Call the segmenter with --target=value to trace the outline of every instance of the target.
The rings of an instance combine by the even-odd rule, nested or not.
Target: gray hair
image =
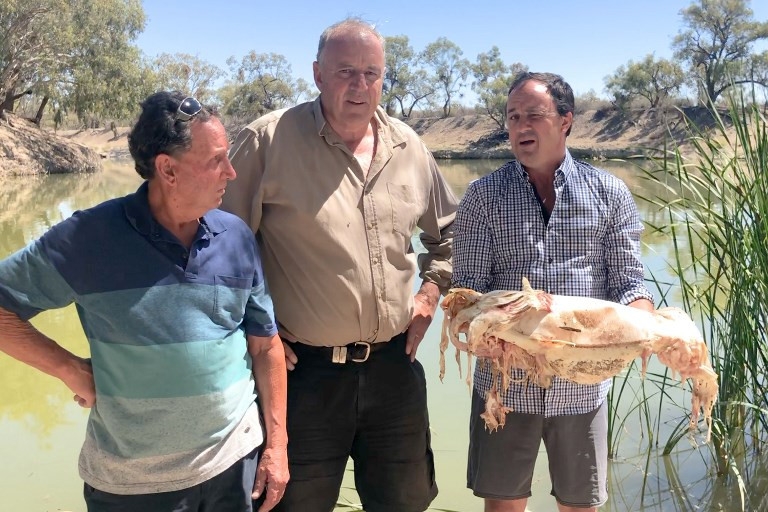
[[[319,62],[324,48],[329,40],[342,34],[353,31],[365,32],[371,34],[379,40],[383,50],[386,45],[385,38],[378,32],[374,25],[366,21],[359,17],[349,17],[330,26],[324,30],[320,37],[316,59]]]
[[[133,159],[136,172],[144,179],[153,179],[155,172],[155,159],[160,154],[174,155],[186,151],[191,147],[192,141],[190,126],[195,122],[207,122],[213,117],[218,117],[218,113],[214,109],[205,106],[190,120],[182,121],[177,118],[177,109],[187,95],[178,91],[159,91],[146,98],[141,104],[142,110],[138,120],[128,136],[129,151]]]

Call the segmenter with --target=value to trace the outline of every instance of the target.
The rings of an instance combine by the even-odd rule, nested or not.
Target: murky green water
[[[0,512],[85,511],[81,495],[82,484],[77,473],[77,457],[83,438],[87,412],[79,408],[62,384],[0,354]],[[604,511],[657,511],[734,510],[733,486],[724,485],[707,473],[707,462],[711,457],[707,449],[695,449],[683,441],[671,457],[662,457],[654,453],[646,459],[645,440],[639,417],[629,416],[617,458],[611,465],[610,500]],[[15,251],[76,210],[89,207],[107,199],[133,192],[140,182],[128,162],[109,164],[103,173],[86,176],[59,176],[0,180],[0,258]],[[467,512],[482,511],[482,501],[465,488],[468,413],[470,398],[469,389],[459,377],[450,351],[445,382],[438,381],[439,315],[421,346],[419,355],[428,376],[429,404],[440,493],[432,508]],[[69,349],[81,355],[87,355],[87,345],[73,308],[41,314],[32,323]],[[498,167],[500,161],[441,161],[442,170],[457,194],[463,194],[468,183]],[[543,454],[536,468],[534,495],[529,501],[529,509],[536,512],[554,510],[554,500],[550,497],[546,458]],[[664,259],[671,249],[665,239],[654,233],[646,233],[643,260],[657,276],[664,276]],[[631,166],[611,166],[611,170],[625,180],[638,197],[655,193]],[[765,458],[749,456],[752,476],[748,492],[764,492]],[[664,412],[662,431],[674,428],[684,413],[681,408]],[[357,501],[350,472],[345,480],[342,499],[353,503]],[[644,219],[661,222],[655,209],[642,201],[640,206]],[[673,391],[683,408],[688,407],[690,396],[680,388]],[[644,501],[640,489],[647,474]]]

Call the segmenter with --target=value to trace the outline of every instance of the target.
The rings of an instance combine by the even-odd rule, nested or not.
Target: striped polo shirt
[[[23,249],[0,263],[0,306],[26,320],[45,310],[62,307],[74,302],[90,347],[96,390],[96,405],[91,409],[79,464],[80,476],[92,487],[115,494],[137,494],[172,491],[191,487],[216,476],[262,443],[263,435],[256,406],[252,362],[247,350],[246,335],[269,336],[278,333],[253,233],[238,217],[214,209],[201,218],[196,237],[189,251],[150,215],[146,181],[135,193],[74,214]]]

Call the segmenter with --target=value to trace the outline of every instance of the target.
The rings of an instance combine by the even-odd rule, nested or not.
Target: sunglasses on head
[[[200,102],[196,99],[192,97],[186,97],[180,104],[175,115],[175,119],[181,121],[188,121],[200,112],[203,108]]]

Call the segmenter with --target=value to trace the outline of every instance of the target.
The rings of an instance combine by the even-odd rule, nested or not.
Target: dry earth
[[[89,146],[73,140],[69,141],[59,138],[51,132],[44,130],[21,118],[6,113],[0,123],[0,176],[13,174],[18,175],[29,175],[80,172],[93,172],[101,169],[101,156]]]
[[[575,116],[572,131],[567,141],[571,153],[578,158],[625,158],[647,155],[672,139],[674,145],[686,138],[682,114],[678,111],[664,112],[651,110],[626,115],[611,109],[585,111]],[[427,118],[410,120],[409,124],[419,133],[426,144],[438,158],[511,158],[512,154],[509,145],[506,132],[487,116],[465,115],[447,118]],[[703,128],[710,128],[713,123],[705,109],[689,108],[684,111],[685,115]]]

